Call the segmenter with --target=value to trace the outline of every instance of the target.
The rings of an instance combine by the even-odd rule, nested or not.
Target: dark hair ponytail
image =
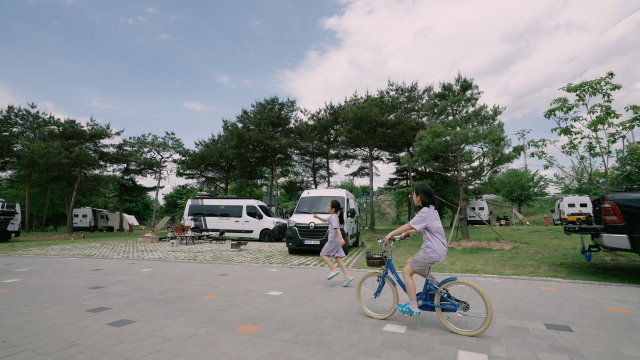
[[[436,196],[433,190],[429,185],[425,184],[419,184],[415,186],[414,193],[420,197],[421,201],[421,207],[428,207],[433,205],[436,211],[438,207],[437,203]]]
[[[343,210],[339,201],[337,200],[331,200],[330,207],[335,210],[337,215],[338,215],[340,225],[344,225],[344,221]]]

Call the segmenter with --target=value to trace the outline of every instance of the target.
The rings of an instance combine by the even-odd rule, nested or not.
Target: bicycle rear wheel
[[[436,312],[440,320],[448,329],[457,334],[468,336],[475,336],[485,331],[489,326],[492,320],[493,311],[491,303],[487,296],[477,285],[465,280],[457,280],[446,283],[440,288],[441,292],[447,293],[451,295],[451,299],[443,299],[441,295],[436,292],[434,302],[437,306],[441,304],[445,306],[454,302],[459,305],[458,311],[447,311],[440,308],[436,308]]]
[[[370,317],[378,319],[385,319],[391,316],[396,310],[396,306],[399,300],[398,293],[396,287],[385,278],[381,278],[381,273],[377,272],[371,272],[364,275],[359,282],[356,291],[357,301],[363,311]],[[378,288],[380,281],[384,282],[382,289],[379,295],[374,298],[374,294]]]

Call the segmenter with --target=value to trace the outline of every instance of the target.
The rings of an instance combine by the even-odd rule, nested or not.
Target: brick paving
[[[308,253],[289,255],[284,242],[274,242],[270,243],[258,242],[251,242],[241,251],[230,250],[230,240],[224,244],[220,244],[204,242],[193,245],[181,245],[177,247],[171,247],[168,242],[152,243],[138,243],[134,240],[110,240],[108,241],[45,246],[12,251],[8,250],[0,251],[0,255],[74,257],[121,258],[155,260],[193,261],[202,262],[218,262],[252,264],[265,264],[299,266],[327,266],[316,253]],[[354,262],[358,259],[365,247],[352,248],[349,255],[345,258],[345,262],[348,267],[353,265],[358,266]]]

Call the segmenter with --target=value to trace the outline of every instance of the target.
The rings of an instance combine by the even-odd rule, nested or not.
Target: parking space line
[[[273,291],[266,293],[268,295],[279,295],[283,294],[283,292]]]
[[[208,300],[212,300],[218,298],[218,296],[209,295],[207,296],[201,297],[200,299]]]
[[[459,350],[457,359],[460,360],[488,360],[488,356],[487,354],[477,353]]]
[[[245,334],[249,335],[261,329],[261,327],[259,326],[251,325],[247,324],[242,326],[241,327],[234,330],[234,332],[242,333]]]
[[[398,325],[392,324],[386,324],[382,330],[386,331],[402,333],[405,333],[407,326]]]
[[[21,281],[21,279],[9,279],[11,280],[7,280],[1,281],[4,283],[14,282]]]
[[[633,313],[629,310],[624,308],[610,307],[605,306],[605,310],[606,309],[612,312],[630,313]]]
[[[540,287],[540,289],[545,290],[549,290],[553,291],[558,289],[555,288],[549,287]]]
[[[17,270],[13,270],[17,272],[26,271],[30,269],[19,269]]]

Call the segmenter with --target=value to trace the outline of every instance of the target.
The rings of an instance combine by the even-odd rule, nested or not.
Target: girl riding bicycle
[[[437,208],[437,203],[434,191],[428,184],[417,184],[412,195],[414,204],[423,207],[410,222],[389,233],[385,238],[385,243],[389,244],[392,238],[396,235],[401,235],[404,240],[412,234],[416,234],[422,231],[423,239],[423,243],[420,251],[408,260],[402,271],[403,277],[406,287],[409,302],[403,305],[397,304],[397,310],[404,314],[416,315],[420,315],[416,298],[416,287],[412,277],[415,273],[423,277],[429,276],[428,281],[437,285],[437,280],[430,274],[430,270],[433,265],[443,260],[447,253],[447,243],[444,231]]]
[[[340,227],[344,222],[343,212],[339,201],[332,199],[327,208],[327,212],[331,215],[325,219],[314,214],[314,217],[320,221],[329,223],[328,240],[324,246],[320,254],[321,257],[332,270],[327,278],[328,281],[340,273],[335,268],[330,260],[329,256],[334,256],[345,276],[343,283],[344,288],[353,281],[353,277],[348,274],[346,267],[342,259],[346,256],[342,248],[346,241],[343,239]]]

